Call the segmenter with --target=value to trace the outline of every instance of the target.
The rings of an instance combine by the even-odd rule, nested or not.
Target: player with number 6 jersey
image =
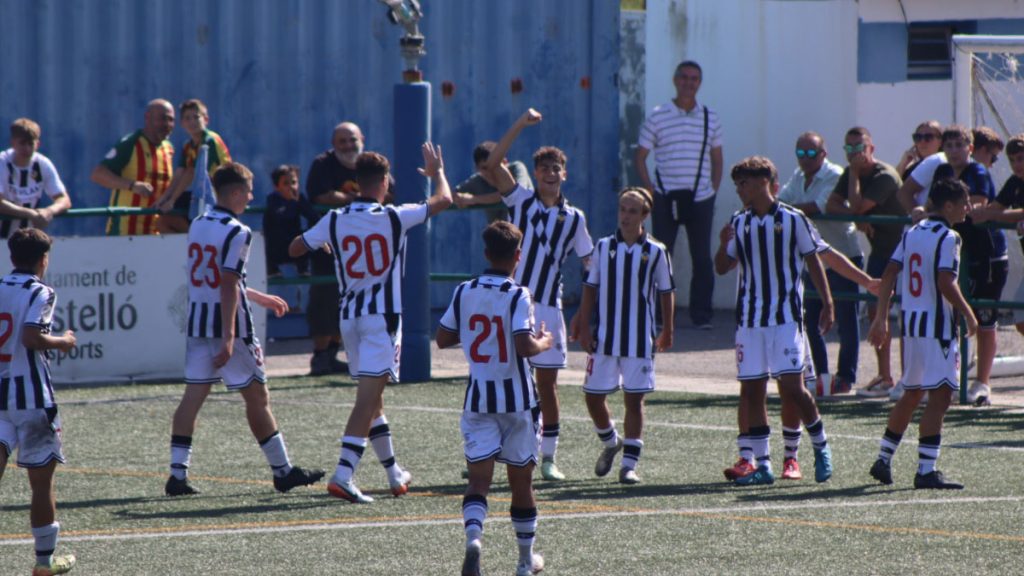
[[[338,465],[328,488],[330,494],[354,503],[368,503],[373,499],[362,494],[352,480],[369,438],[380,461],[385,468],[392,494],[397,497],[407,492],[412,476],[395,461],[390,425],[383,413],[382,394],[388,379],[398,381],[401,338],[401,284],[407,231],[450,206],[452,198],[444,172],[441,148],[428,142],[423,145],[424,167],[419,169],[421,175],[435,180],[435,192],[426,202],[396,206],[383,206],[390,184],[390,162],[382,154],[364,151],[355,161],[359,195],[350,205],[331,211],[309,230],[293,240],[289,247],[289,256],[298,257],[312,250],[326,249],[333,255],[340,293],[340,326],[352,376],[359,381],[356,400],[345,429]]]
[[[218,204],[193,221],[188,234],[188,280],[189,300],[185,376],[186,389],[172,421],[170,475],[164,488],[167,496],[185,496],[199,493],[188,480],[192,451],[192,442],[198,414],[214,383],[224,381],[228,389],[239,391],[245,402],[248,423],[270,466],[276,491],[286,492],[295,487],[312,484],[324,476],[322,470],[306,470],[291,464],[284,441],[270,408],[261,346],[253,329],[250,302],[269,308],[279,317],[289,309],[285,300],[246,287],[245,269],[252,237],[251,230],[238,219],[252,198],[252,173],[242,164],[228,162],[216,171],[212,179]]]

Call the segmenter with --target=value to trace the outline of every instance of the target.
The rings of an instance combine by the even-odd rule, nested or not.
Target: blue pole
[[[431,349],[428,229],[429,222],[411,229],[407,237],[406,246],[405,272],[402,284],[402,313],[401,380],[411,382],[430,380]],[[421,145],[430,139],[431,128],[430,119],[430,84],[426,82],[414,82],[394,85],[394,161],[392,166],[396,182],[395,198],[397,204],[421,202],[429,196],[429,182],[416,171],[423,164]]]

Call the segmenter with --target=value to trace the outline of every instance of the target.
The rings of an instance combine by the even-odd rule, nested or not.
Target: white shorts
[[[65,460],[62,450],[62,440],[61,421],[56,408],[50,409],[14,410],[0,411],[0,443],[6,447],[9,457],[16,448],[18,452],[17,465],[24,468],[37,468],[45,466],[54,460],[63,464]]]
[[[399,366],[401,346],[401,317],[397,314],[373,314],[341,320],[340,327],[349,365],[350,374],[354,379],[360,376],[377,377],[388,374],[393,382],[399,382]]]
[[[904,388],[911,389],[933,390],[945,385],[954,390],[959,390],[960,355],[959,344],[956,339],[946,343],[946,348],[938,339],[918,337],[905,337],[903,344],[903,376]]]
[[[214,366],[214,358],[220,351],[222,340],[218,338],[207,338],[189,337],[186,344],[185,384],[215,384],[223,381],[229,390],[239,390],[248,386],[253,382],[266,383],[263,354],[258,338],[254,337],[249,345],[239,338],[235,338],[232,355],[226,364],[219,369]]]
[[[589,354],[587,362],[586,374],[583,386],[584,392],[592,394],[608,394],[616,392],[621,387],[625,392],[634,393],[647,393],[655,391],[654,360],[650,358],[639,358],[612,356],[601,354]]]
[[[753,380],[771,377],[776,378],[783,375],[803,372],[807,358],[805,338],[800,324],[795,322],[776,326],[762,327],[738,327],[736,334],[736,353],[738,380]]]
[[[489,413],[463,412],[460,425],[464,440],[464,452],[467,462],[479,462],[494,458],[499,462],[520,467],[536,462],[537,436],[539,432],[538,411],[528,410],[519,412],[503,413]]]
[[[529,358],[530,365],[537,368],[547,368],[562,369],[567,367],[567,344],[565,323],[562,311],[556,307],[534,303],[534,330],[539,330],[540,324],[544,322],[545,328],[553,335],[553,346],[546,351]]]

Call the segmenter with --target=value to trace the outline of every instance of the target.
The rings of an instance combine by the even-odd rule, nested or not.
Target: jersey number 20
[[[371,276],[381,276],[386,272],[390,265],[386,238],[380,234],[371,234],[362,239],[353,235],[347,236],[342,239],[342,250],[347,252],[351,249],[351,254],[346,261],[345,270],[348,277],[354,279],[364,278],[368,272]],[[356,270],[355,265],[365,254],[365,273],[361,270]],[[372,248],[375,243],[378,247],[381,261],[377,262]]]

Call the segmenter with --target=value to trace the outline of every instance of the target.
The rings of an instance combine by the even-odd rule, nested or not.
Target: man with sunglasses
[[[826,212],[841,214],[906,216],[907,212],[896,197],[902,183],[900,177],[893,166],[876,159],[873,155],[875,148],[869,131],[863,127],[854,127],[847,131],[844,141],[844,149],[849,165],[840,177],[826,204]],[[866,274],[874,278],[881,277],[893,252],[900,240],[903,226],[899,224],[871,224],[861,223],[856,226],[867,236],[871,249],[867,262]],[[887,395],[894,385],[891,369],[890,344],[887,342],[876,348],[878,375],[857,392],[859,396],[880,397]],[[874,320],[876,312],[875,303],[868,303],[869,319]]]
[[[779,199],[801,210],[809,216],[824,212],[829,198],[843,171],[842,167],[830,161],[823,138],[815,132],[805,132],[798,137],[795,149],[798,166],[779,194]],[[859,355],[859,329],[857,300],[845,300],[835,302],[835,313],[840,339],[839,361],[831,383],[832,393],[848,393],[855,382]],[[861,270],[864,266],[863,255],[852,223],[820,221],[815,223],[824,240],[845,256]],[[809,297],[805,302],[804,322],[816,373],[828,386],[829,364],[825,341],[818,328],[821,300]],[[826,272],[832,290],[842,292],[858,292],[858,285],[830,269]],[[805,289],[814,289],[805,277]]]

